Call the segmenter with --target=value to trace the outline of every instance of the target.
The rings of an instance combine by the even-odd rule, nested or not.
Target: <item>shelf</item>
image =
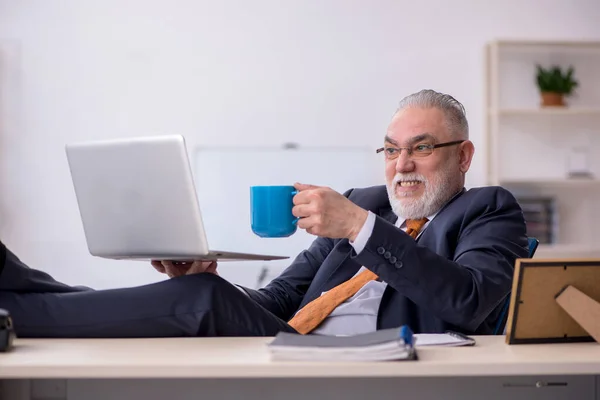
[[[591,257],[596,257],[600,258],[600,246],[595,248],[588,245],[566,244],[540,244],[537,249],[534,258],[559,258],[566,257],[570,258]]]
[[[535,53],[546,54],[559,54],[563,55],[572,54],[589,54],[596,55],[600,53],[600,41],[577,41],[559,40],[555,41],[533,40],[501,40],[490,43],[490,47],[505,56],[516,55],[520,54],[530,56]]]
[[[572,40],[566,39],[546,40],[534,38],[499,39],[489,43],[486,49],[485,74],[486,84],[484,114],[486,125],[487,175],[489,184],[502,186],[511,192],[522,206],[524,216],[529,223],[528,229],[532,236],[539,232],[540,240],[555,239],[558,244],[540,244],[535,255],[537,259],[583,258],[600,260],[600,213],[596,212],[600,199],[600,169],[596,162],[600,149],[600,40]],[[574,66],[576,80],[586,83],[575,97],[566,96],[566,106],[542,107],[542,97],[536,81],[536,64],[547,65]],[[539,214],[526,212],[528,198],[543,204],[550,199],[550,207],[542,208]],[[568,172],[586,168],[591,172],[591,176],[571,176]]]
[[[600,179],[596,179],[574,178],[570,179],[566,178],[562,179],[558,178],[554,179],[535,179],[500,179],[500,185],[505,186],[574,186],[579,187],[592,186],[596,186],[600,185]]]
[[[536,47],[583,47],[600,48],[600,41],[594,40],[532,40],[526,39],[522,40],[518,39],[502,39],[498,40],[492,41],[493,44],[500,46],[513,46]]]
[[[547,107],[543,108],[511,108],[495,110],[491,109],[489,110],[490,114],[495,115],[495,114],[508,116],[513,115],[536,115],[540,116],[547,115],[556,116],[565,115],[600,115],[600,108],[590,107]]]

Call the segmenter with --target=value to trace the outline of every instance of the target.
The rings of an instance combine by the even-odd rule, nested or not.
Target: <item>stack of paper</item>
[[[436,346],[452,347],[455,346],[471,346],[475,345],[475,341],[473,338],[454,332],[449,332],[437,334],[433,333],[423,333],[414,335],[415,347]]]
[[[399,328],[386,329],[360,335],[348,336],[301,335],[292,333],[280,332],[268,346],[273,360],[298,361],[375,361],[412,360],[416,359],[416,351],[413,345],[412,331],[408,327],[404,326]]]

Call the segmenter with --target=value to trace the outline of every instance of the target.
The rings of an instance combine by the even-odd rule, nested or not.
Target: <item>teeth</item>
[[[419,181],[401,181],[397,183],[402,187],[408,187],[417,185],[421,182]]]

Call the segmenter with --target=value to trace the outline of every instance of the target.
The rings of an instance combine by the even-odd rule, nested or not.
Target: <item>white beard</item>
[[[408,173],[397,173],[391,183],[387,183],[387,192],[392,209],[398,217],[408,219],[419,219],[430,216],[438,212],[441,208],[458,190],[455,177],[454,172],[446,168],[434,177],[434,182],[429,182],[422,174]],[[425,186],[423,194],[419,197],[411,197],[410,193],[405,196],[396,193],[395,189],[399,181],[421,181]]]

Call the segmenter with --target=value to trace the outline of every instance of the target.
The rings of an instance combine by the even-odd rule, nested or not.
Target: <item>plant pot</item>
[[[541,92],[542,101],[541,105],[545,107],[546,106],[565,106],[563,94],[559,93],[551,92]]]

